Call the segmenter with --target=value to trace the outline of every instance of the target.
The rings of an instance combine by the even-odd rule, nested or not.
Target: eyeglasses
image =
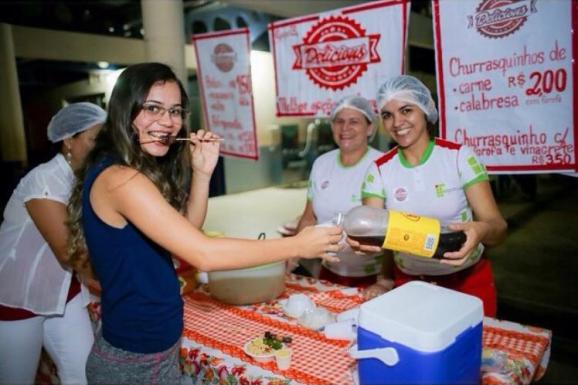
[[[181,120],[185,119],[187,112],[184,108],[177,106],[166,108],[160,105],[151,103],[146,103],[142,105],[142,110],[149,119],[153,119],[158,120],[162,118],[165,114],[165,112],[168,112],[170,118],[174,120]]]

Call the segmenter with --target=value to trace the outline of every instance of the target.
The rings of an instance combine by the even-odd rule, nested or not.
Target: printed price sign
[[[209,130],[221,136],[225,140],[221,145],[221,153],[227,156],[258,159],[258,149],[257,145],[251,77],[249,31],[245,28],[241,29],[194,35],[193,40],[196,54],[198,78],[203,100],[205,127]]]
[[[577,94],[576,63],[577,37],[570,32],[576,29],[578,17],[578,2],[567,0],[433,0],[435,43],[441,137],[472,147],[491,173],[573,171],[577,169],[577,151],[575,141],[578,134],[576,103]]]

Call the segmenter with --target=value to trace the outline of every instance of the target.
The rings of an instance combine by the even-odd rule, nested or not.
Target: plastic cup
[[[347,340],[351,340],[355,339],[356,333],[355,335],[353,320],[345,320],[347,321],[337,322],[325,325],[324,330],[324,334],[326,338],[331,339]]]
[[[290,367],[291,363],[291,359],[292,351],[290,348],[281,348],[283,349],[275,350],[274,353],[276,362],[278,370],[286,370]]]
[[[330,222],[326,222],[314,225],[316,226],[314,227],[331,227],[340,226],[342,221],[342,217],[339,217]],[[338,244],[339,246],[339,250],[341,250],[347,245],[346,240],[346,235],[343,231],[340,239]],[[335,252],[326,252],[326,254],[331,256],[335,256],[338,254]]]
[[[293,294],[286,300],[283,306],[284,312],[291,317],[295,318],[299,318],[305,312],[313,310],[315,306],[314,302],[306,295],[301,293]]]

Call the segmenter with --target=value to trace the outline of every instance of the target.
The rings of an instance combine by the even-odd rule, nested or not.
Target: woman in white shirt
[[[106,118],[106,111],[92,103],[74,103],[63,108],[52,118],[47,128],[48,140],[60,146],[60,152],[49,161],[36,167],[23,177],[8,201],[0,229],[0,360],[0,384],[33,384],[43,346],[56,364],[61,384],[86,384],[85,365],[94,339],[87,310],[88,292],[66,264],[68,230],[66,226],[67,216],[66,208],[74,180],[74,171],[81,166]]]
[[[309,180],[307,202],[298,226],[298,230],[310,225],[330,223],[339,213],[346,214],[351,208],[361,205],[361,187],[368,167],[375,159],[381,156],[381,152],[369,146],[368,142],[375,132],[373,108],[367,99],[353,95],[344,98],[337,102],[330,116],[333,139],[339,148],[326,153],[318,157],[313,164]],[[347,286],[363,288],[375,284],[382,267],[382,252],[365,255],[358,255],[343,241],[337,255],[339,262],[323,261],[319,274],[319,278]]]

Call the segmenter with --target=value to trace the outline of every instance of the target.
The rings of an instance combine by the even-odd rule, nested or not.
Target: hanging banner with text
[[[276,108],[278,116],[328,116],[336,102],[343,97],[356,94],[365,97],[375,105],[375,97],[378,87],[389,77],[401,74],[404,66],[404,52],[406,44],[410,3],[406,0],[375,1],[323,13],[280,21],[269,24],[269,39],[274,58],[276,81]]]
[[[205,127],[225,139],[221,145],[221,155],[253,159],[258,160],[258,152],[251,75],[249,29],[241,29],[193,35],[193,40],[197,61],[197,74],[203,103]]]
[[[470,146],[491,173],[539,173],[577,170],[576,138],[578,134],[576,103],[577,89],[576,68],[573,62],[576,55],[576,37],[570,31],[576,28],[576,4],[569,0],[433,0],[434,31],[439,104],[440,108],[440,136]]]

